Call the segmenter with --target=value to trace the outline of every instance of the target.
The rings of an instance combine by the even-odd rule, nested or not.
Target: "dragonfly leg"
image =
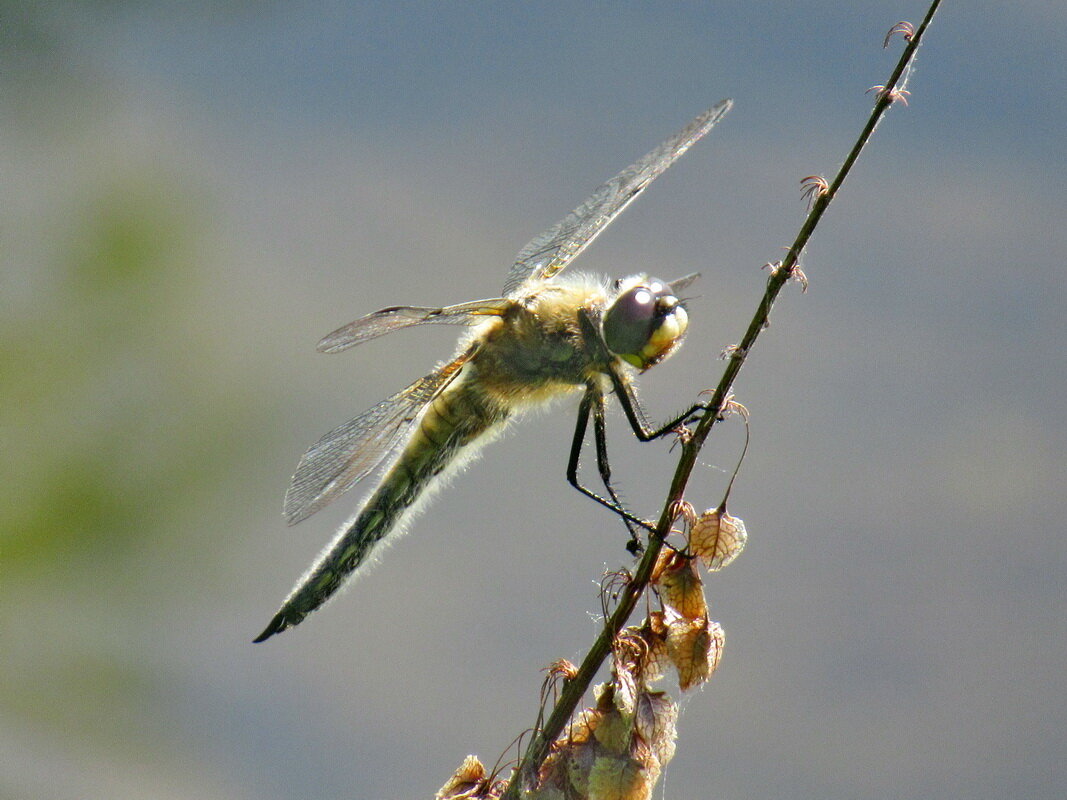
[[[610,462],[608,458],[606,429],[603,397],[598,394],[598,402],[593,406],[594,433],[598,470],[605,489],[617,507],[622,508],[621,502],[611,481]],[[640,528],[624,515],[624,521],[631,535],[631,539],[627,544],[627,550],[633,555],[638,555],[644,548],[639,536]]]
[[[637,528],[649,530],[655,529],[653,524],[634,515],[622,506],[615,491],[610,482],[610,466],[607,459],[606,442],[603,414],[603,399],[599,392],[590,387],[581,401],[567,468],[567,480],[574,488],[622,517],[633,537],[628,547],[633,553],[633,543],[638,541],[636,535]],[[594,432],[596,440],[598,468],[610,499],[602,496],[580,483],[578,477],[578,469],[591,413],[595,413],[594,422]]]
[[[619,377],[612,369],[610,375],[617,396],[627,419],[636,437],[643,442],[651,441],[676,432],[686,425],[699,420],[701,415],[710,409],[706,404],[697,403],[678,416],[658,427],[651,426],[630,385]]]

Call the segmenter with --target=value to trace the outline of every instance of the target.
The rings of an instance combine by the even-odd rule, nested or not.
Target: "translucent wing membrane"
[[[677,160],[694,143],[706,134],[731,108],[732,100],[724,100],[695,119],[681,131],[602,185],[585,201],[557,223],[528,243],[518,254],[504,286],[504,295],[513,296],[527,280],[551,278],[566,266],[656,178]]]
[[[672,293],[675,297],[682,298],[682,293],[694,282],[702,275],[699,273],[692,273],[669,283]]]
[[[303,455],[285,497],[284,514],[290,526],[307,518],[349,489],[378,466],[403,441],[422,408],[455,377],[470,355],[465,354],[439,370],[417,381],[400,392],[381,402],[349,422],[327,433]]]
[[[402,328],[425,324],[468,324],[484,316],[499,316],[514,302],[503,297],[469,302],[440,308],[404,306],[390,307],[365,316],[340,328],[324,337],[317,345],[318,352],[335,353]]]

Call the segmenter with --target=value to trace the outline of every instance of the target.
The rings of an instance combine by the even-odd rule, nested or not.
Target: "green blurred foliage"
[[[0,730],[50,744],[0,773],[0,796],[26,796],[21,778],[71,770],[66,755],[86,753],[106,764],[162,763],[180,750],[158,700],[164,691],[165,642],[175,619],[190,619],[236,584],[229,552],[243,529],[232,523],[232,498],[245,492],[269,438],[271,394],[254,359],[234,363],[233,350],[221,345],[235,324],[217,277],[225,272],[214,198],[207,195],[202,178],[162,141],[129,131],[121,88],[91,68],[78,53],[61,22],[66,3],[0,2],[0,67],[7,90],[0,95],[0,163],[6,176],[0,216],[0,555],[0,648],[5,679],[0,685]]]
[[[55,230],[69,232],[28,314],[0,322],[0,364],[7,377],[0,392],[0,410],[5,421],[9,474],[0,489],[0,533],[5,571],[41,568],[57,558],[76,559],[127,545],[129,539],[152,534],[145,521],[145,509],[162,507],[197,475],[190,462],[197,450],[212,447],[206,442],[197,447],[198,432],[176,425],[184,415],[173,405],[189,391],[179,365],[168,363],[181,353],[162,347],[157,323],[173,316],[175,299],[190,294],[187,239],[193,234],[190,221],[171,187],[151,180],[146,184],[117,183],[73,209],[74,224],[57,218]]]
[[[224,508],[248,486],[242,482],[265,445],[271,394],[259,385],[254,363],[234,365],[217,339],[226,336],[226,304],[211,287],[220,258],[210,201],[200,196],[195,178],[141,161],[114,175],[98,169],[55,202],[27,240],[33,267],[13,264],[23,270],[15,303],[0,299],[0,422],[0,622],[5,648],[5,688],[0,689],[0,715],[65,742],[90,742],[120,758],[157,760],[168,748],[167,722],[155,710],[160,691],[159,644],[175,614],[194,616],[201,605],[232,591],[235,581],[228,552],[242,528],[228,523]],[[27,244],[15,253],[0,242],[0,263],[11,264],[26,253]]]

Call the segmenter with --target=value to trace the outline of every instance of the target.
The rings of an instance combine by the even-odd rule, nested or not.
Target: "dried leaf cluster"
[[[658,600],[659,609],[650,611],[641,626],[625,628],[615,639],[612,651],[612,678],[595,689],[596,705],[580,712],[554,744],[538,773],[535,786],[524,794],[530,800],[646,800],[675,749],[677,705],[665,692],[651,689],[673,667],[682,692],[708,681],[720,662],[725,636],[720,624],[709,619],[703,582],[697,568],[698,560],[713,572],[731,562],[743,549],[746,538],[744,524],[721,507],[698,516],[687,506],[680,511],[689,531],[687,547],[663,551],[656,565],[650,586]],[[478,760],[470,755],[437,794],[437,800],[491,800],[499,796],[506,784],[489,775]],[[556,671],[552,674],[566,681],[568,673]]]

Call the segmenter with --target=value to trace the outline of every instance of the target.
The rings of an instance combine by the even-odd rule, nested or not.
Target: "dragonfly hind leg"
[[[603,402],[599,402],[593,409],[594,429],[594,438],[596,449],[598,470],[605,489],[618,508],[624,510],[616,492],[611,482],[611,473],[607,450],[607,441],[604,408]],[[638,534],[640,529],[650,529],[654,527],[649,523],[642,521],[639,527],[627,516],[623,514],[623,519],[631,535],[631,539],[626,546],[627,550],[633,555],[638,555],[643,551],[644,547]]]
[[[567,480],[576,489],[618,515],[624,520],[631,535],[627,548],[634,555],[644,549],[638,534],[643,530],[649,531],[654,529],[654,524],[638,517],[623,507],[611,482],[610,464],[608,460],[603,398],[599,392],[590,387],[581,401],[567,469]],[[594,437],[596,446],[598,471],[607,493],[607,498],[581,484],[578,478],[578,469],[591,413],[594,419]]]

